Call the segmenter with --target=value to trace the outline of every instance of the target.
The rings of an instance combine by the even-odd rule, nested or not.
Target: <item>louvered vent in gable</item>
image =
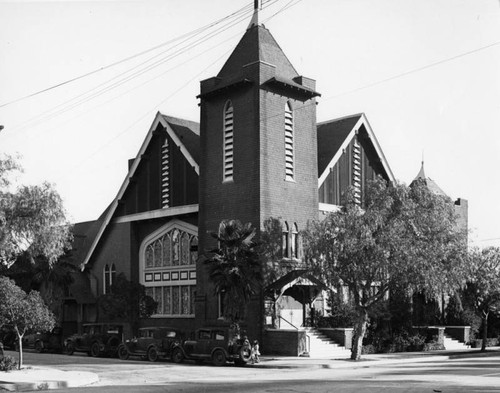
[[[170,169],[169,148],[168,137],[167,137],[162,147],[162,166],[161,170],[162,176],[162,208],[168,208],[170,203]]]
[[[230,101],[225,105],[224,118],[224,147],[223,168],[223,180],[228,181],[233,180],[233,146],[234,142],[233,117],[233,107]]]
[[[359,204],[361,203],[361,147],[356,137],[353,144],[353,180],[354,194],[355,202]]]
[[[289,103],[287,103],[285,109],[285,179],[292,181],[294,180],[294,134],[293,113],[291,107]]]

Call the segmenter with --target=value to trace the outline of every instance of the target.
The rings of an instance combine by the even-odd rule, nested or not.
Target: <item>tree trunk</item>
[[[358,313],[355,324],[354,329],[353,345],[351,351],[351,360],[359,360],[361,356],[363,339],[366,333],[367,328],[369,319],[367,311],[365,308],[359,308],[357,311]]]
[[[484,313],[483,316],[483,324],[482,335],[482,339],[481,352],[486,351],[487,337],[488,321],[488,317],[489,313]]]
[[[19,334],[18,335],[18,368],[19,370],[22,368],[23,362],[23,347],[22,340],[23,336]]]

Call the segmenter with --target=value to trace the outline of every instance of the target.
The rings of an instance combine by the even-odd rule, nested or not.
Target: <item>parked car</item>
[[[96,357],[105,355],[110,356],[116,356],[118,347],[123,340],[123,326],[119,324],[97,323],[92,324],[83,324],[83,334],[75,334],[67,338],[64,342],[64,347],[67,354],[71,355],[75,352],[86,352],[89,356]]]
[[[219,327],[214,328],[201,328],[196,330],[194,340],[187,340],[183,343],[173,348],[171,357],[174,362],[179,363],[186,359],[201,362],[207,360],[211,361],[215,366],[221,366],[230,361],[238,365],[244,365],[250,360],[251,350],[248,340],[241,339],[239,335],[235,333],[234,329]]]
[[[55,327],[49,332],[39,333],[35,334],[33,338],[34,342],[33,344],[34,348],[37,352],[50,351],[58,352],[62,352],[64,346],[63,343],[63,332],[61,327]]]
[[[120,359],[125,360],[129,358],[129,356],[139,356],[153,362],[157,361],[160,358],[165,358],[170,359],[172,354],[172,349],[180,345],[184,336],[179,330],[168,327],[144,327],[146,328],[139,328],[138,337],[131,340],[127,340],[118,347],[118,355]]]

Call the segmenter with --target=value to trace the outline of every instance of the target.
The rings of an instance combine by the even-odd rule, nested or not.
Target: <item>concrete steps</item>
[[[336,343],[325,335],[313,328],[305,328],[307,336],[309,336],[310,349],[309,353],[309,357],[317,359],[326,358],[349,358],[351,352],[344,347]]]
[[[457,340],[446,334],[444,336],[444,343],[443,343],[446,350],[463,349],[467,348],[467,346],[463,343]]]

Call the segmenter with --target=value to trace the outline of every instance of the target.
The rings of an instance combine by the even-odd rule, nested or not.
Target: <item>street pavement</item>
[[[22,370],[0,373],[0,389],[12,391],[26,391],[69,388],[87,386],[132,385],[137,384],[138,380],[148,383],[160,383],[165,376],[167,366],[171,371],[175,367],[180,379],[188,375],[194,375],[199,373],[197,366],[187,363],[183,370],[178,368],[182,366],[166,362],[152,364],[147,362],[139,361],[132,361],[122,362],[116,359],[102,359],[73,356],[71,365],[64,365],[57,361],[42,365],[35,366],[38,353],[26,358],[25,366]],[[233,374],[239,379],[242,375],[243,370],[247,372],[261,370],[269,370],[268,379],[276,375],[272,370],[288,370],[297,373],[300,369],[321,370],[331,369],[336,370],[346,370],[366,369],[374,366],[385,369],[397,368],[407,363],[442,362],[450,359],[500,357],[500,347],[494,347],[485,352],[480,352],[476,349],[469,349],[450,351],[441,351],[363,355],[362,360],[355,362],[348,359],[318,359],[302,357],[277,357],[263,356],[259,363],[241,368],[235,368],[237,372]],[[211,367],[210,372],[205,374],[213,374],[212,380],[219,379],[226,368],[219,368]],[[9,355],[16,356],[12,351]]]

